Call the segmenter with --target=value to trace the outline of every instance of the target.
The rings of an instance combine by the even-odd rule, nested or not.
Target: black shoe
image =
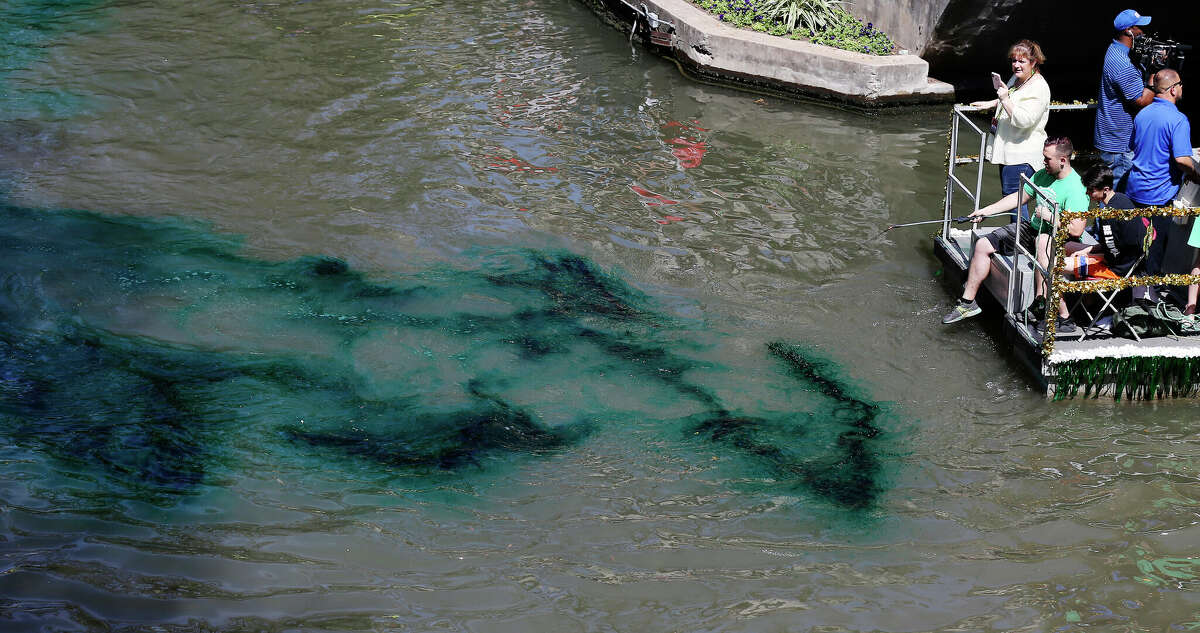
[[[1059,315],[1056,319],[1056,335],[1067,334],[1077,332],[1078,328],[1074,321],[1069,317],[1064,318]],[[1040,333],[1044,333],[1046,328],[1046,321],[1038,321],[1036,325],[1036,330]]]
[[[1033,300],[1025,313],[1028,321],[1036,323],[1041,321],[1045,315],[1046,305],[1046,298],[1043,296],[1036,296]]]

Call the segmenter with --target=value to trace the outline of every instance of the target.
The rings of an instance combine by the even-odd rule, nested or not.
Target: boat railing
[[[954,218],[968,213],[955,212],[957,196],[965,197],[971,204],[971,213],[981,208],[981,197],[986,150],[991,130],[980,126],[970,117],[988,113],[992,110],[958,103],[953,108],[947,162],[947,179],[942,228],[942,238],[949,243],[951,239],[950,232]],[[1048,279],[1048,270],[1055,268],[1056,253],[1051,252],[1047,266],[1040,264],[1035,255],[1021,245],[1020,233],[1023,223],[1017,222],[1017,246],[1012,259],[1012,270],[1016,273],[1027,260],[1042,276],[1043,280]],[[1011,314],[1020,314],[1019,319],[1026,324],[1028,315],[1016,302],[1021,295],[1016,292],[1020,274],[1010,274],[1008,300],[1005,310]],[[1043,199],[1034,201],[1034,208],[1040,203],[1053,211],[1054,226],[1058,227],[1059,211],[1057,203],[1049,199],[1022,174],[1022,184],[1030,184],[1035,196]],[[1050,112],[1086,112],[1097,107],[1091,103],[1073,103],[1069,104],[1050,104]],[[960,155],[959,149],[965,138],[973,140],[976,135],[979,139],[977,155]],[[1019,218],[1028,201],[1024,197],[1024,187],[1020,187],[1017,208]],[[1047,314],[1057,310],[1056,304],[1047,303]],[[1052,244],[1059,244],[1055,230],[1050,237]],[[962,178],[973,176],[973,186],[969,186]],[[972,170],[963,169],[964,165],[974,165]]]
[[[1009,286],[1008,292],[1009,300],[1005,311],[1016,316],[1022,324],[1029,326],[1028,319],[1030,315],[1027,310],[1021,310],[1014,304],[1023,264],[1021,257],[1028,261],[1034,270],[1036,276],[1039,272],[1043,281],[1048,280],[1050,271],[1056,268],[1055,262],[1060,259],[1058,249],[1049,248],[1049,244],[1063,247],[1058,238],[1060,223],[1060,207],[1056,200],[1050,197],[1045,190],[1035,185],[1025,174],[1020,174],[1021,186],[1018,190],[1016,231],[1012,270],[1008,280]],[[1027,189],[1033,192],[1032,214],[1036,214],[1039,208],[1046,208],[1052,216],[1047,253],[1048,260],[1045,265],[1032,253],[1025,248],[1022,232],[1033,227],[1019,220],[1027,203],[1026,193]],[[1057,315],[1057,300],[1052,303],[1048,300],[1045,307],[1045,313],[1039,316],[1047,323],[1051,322],[1050,314]],[[1038,233],[1032,238],[1036,248]]]
[[[950,134],[947,167],[948,171],[944,209],[943,236],[948,238],[953,214],[955,194],[960,193],[973,202],[973,211],[978,210],[983,179],[986,145],[990,132],[983,129],[967,115],[982,111],[974,106],[956,104],[953,109]],[[960,156],[958,150],[964,126],[979,136],[978,154],[974,156]],[[957,176],[958,166],[976,163],[974,186],[969,187]]]

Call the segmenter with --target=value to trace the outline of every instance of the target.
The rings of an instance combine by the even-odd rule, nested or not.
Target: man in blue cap
[[[1123,190],[1122,178],[1131,167],[1133,157],[1130,144],[1133,127],[1133,118],[1137,110],[1150,104],[1154,98],[1154,93],[1146,86],[1141,73],[1133,64],[1129,56],[1134,38],[1143,34],[1142,27],[1150,23],[1152,17],[1140,15],[1136,10],[1128,9],[1119,13],[1114,21],[1115,37],[1106,52],[1100,85],[1094,136],[1094,144],[1101,155],[1101,159],[1112,169],[1118,188]]]

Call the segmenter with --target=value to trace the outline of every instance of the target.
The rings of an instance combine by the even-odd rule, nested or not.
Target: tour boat
[[[1058,274],[1048,293],[1047,314],[1036,315],[1047,322],[1046,334],[1040,332],[1027,311],[1034,297],[1034,268],[1040,266],[1030,252],[1018,247],[1014,256],[991,255],[991,270],[976,299],[986,310],[1002,313],[1004,342],[1049,398],[1084,396],[1141,399],[1200,396],[1200,337],[1182,332],[1159,336],[1128,337],[1115,334],[1112,325],[1113,304],[1104,315],[1094,314],[1106,306],[1093,301],[1090,314],[1077,307],[1072,314],[1079,327],[1071,334],[1054,332],[1057,298],[1062,291],[1070,291],[1068,305],[1078,296],[1113,287],[1148,288],[1147,281],[1155,285],[1148,298],[1153,304],[1161,298],[1160,290],[1186,293],[1187,275],[1122,280],[1118,282],[1069,281]],[[1011,221],[1011,214],[976,225],[955,223],[953,218],[965,216],[991,201],[980,200],[988,132],[972,119],[980,109],[956,104],[953,111],[948,153],[946,195],[941,230],[934,237],[934,249],[956,294],[965,279],[975,239]],[[1166,243],[1168,248],[1164,269],[1189,272],[1193,249],[1185,247],[1192,221],[1200,209],[1182,206],[1139,210],[1139,214],[1175,215]],[[959,151],[962,134],[976,134],[979,138],[978,155],[962,156]],[[1095,107],[1087,104],[1051,105],[1052,111],[1085,113]],[[1052,234],[1051,272],[1061,257],[1061,235]],[[1050,200],[1029,200],[1029,209],[1040,203],[1052,208],[1058,225],[1061,210]],[[974,178],[973,186],[964,183],[960,175]],[[1106,212],[1094,209],[1083,217],[1100,215]],[[971,327],[969,321],[947,327]]]

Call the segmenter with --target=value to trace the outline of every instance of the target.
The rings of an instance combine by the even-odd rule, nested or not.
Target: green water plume
[[[852,395],[831,364],[797,346],[778,342],[766,345],[758,362],[764,368],[758,381],[707,356],[723,334],[657,310],[652,300],[579,255],[560,251],[514,250],[473,255],[457,266],[442,265],[376,279],[338,259],[317,256],[273,263],[241,256],[237,241],[183,222],[112,217],[83,212],[48,212],[4,206],[0,213],[0,253],[7,265],[0,283],[0,434],[78,469],[98,471],[115,485],[146,494],[177,495],[214,482],[213,473],[236,468],[238,450],[360,464],[421,476],[481,470],[570,448],[596,434],[637,425],[725,449],[769,470],[773,480],[847,508],[868,508],[883,490],[877,405]]]

